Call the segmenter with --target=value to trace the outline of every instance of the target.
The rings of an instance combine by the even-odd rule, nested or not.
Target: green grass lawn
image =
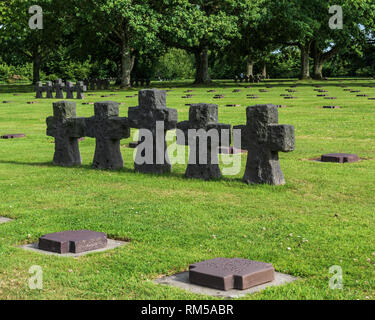
[[[265,83],[247,88],[229,81],[216,83],[210,87],[195,87],[192,99],[182,99],[183,92],[192,87],[186,83],[156,83],[157,88],[175,88],[167,94],[168,107],[178,109],[180,121],[188,119],[188,108],[185,103],[219,103],[219,121],[236,125],[246,123],[246,106],[262,103],[284,104],[289,107],[279,109],[280,123],[294,125],[296,129],[296,151],[280,155],[282,168],[287,182],[285,186],[248,186],[241,182],[246,159],[244,154],[241,174],[209,182],[184,179],[185,165],[175,165],[170,175],[156,176],[133,173],[133,150],[126,147],[132,139],[122,140],[122,151],[126,167],[120,171],[97,171],[90,168],[94,153],[95,140],[87,138],[79,144],[84,166],[77,168],[52,167],[54,147],[53,138],[46,136],[45,117],[52,115],[52,100],[43,99],[32,105],[25,103],[36,99],[30,86],[0,86],[0,135],[11,133],[27,133],[26,139],[0,140],[0,216],[14,218],[12,222],[0,225],[0,299],[199,299],[203,297],[179,289],[153,284],[156,278],[187,270],[190,263],[217,257],[238,257],[272,263],[277,271],[299,277],[299,281],[280,287],[273,287],[245,299],[375,299],[375,102],[343,90],[342,84],[375,98],[375,81],[348,79],[319,82],[299,82],[295,100],[286,100],[279,95],[297,81],[267,81],[274,87],[266,93],[259,92]],[[107,233],[110,238],[130,240],[129,245],[102,253],[96,253],[78,258],[61,258],[24,251],[19,245],[36,242],[41,235],[68,229],[90,229]],[[308,160],[330,152],[357,153],[364,161],[352,164],[326,164]],[[126,98],[130,91],[117,91],[113,98],[100,98],[101,92],[84,100],[92,102],[110,100],[127,103],[120,106],[120,116],[127,116],[127,107],[137,105],[137,98]],[[28,286],[29,268],[34,265],[43,267],[44,290],[30,290]],[[329,267],[339,265],[343,270],[344,290],[330,290],[329,285]],[[319,84],[338,100],[326,100],[317,97],[312,84]],[[77,116],[93,116],[93,107],[77,100]],[[343,108],[330,110],[320,107],[334,104]],[[251,93],[259,95],[257,100],[245,99]],[[222,93],[225,99],[215,100],[212,96]],[[224,107],[229,103],[242,105],[235,108]],[[240,93],[232,93],[234,88],[242,88]],[[11,104],[3,104],[2,100],[12,100]],[[206,93],[210,89],[215,89],[217,93]]]

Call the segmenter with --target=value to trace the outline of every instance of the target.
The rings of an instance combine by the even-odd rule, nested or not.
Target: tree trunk
[[[132,70],[134,65],[134,61],[135,57],[133,56],[132,56],[130,48],[126,41],[123,41],[121,49],[121,82],[120,87],[123,88],[127,88],[131,86],[131,80],[130,78]]]
[[[310,75],[310,43],[304,45],[300,45],[301,57],[301,70],[300,79],[302,80],[311,78]]]
[[[254,74],[254,62],[251,57],[252,56],[248,56],[247,63],[247,77],[253,76]]]
[[[121,60],[118,64],[117,62],[117,66],[116,79],[115,84],[116,86],[120,86],[121,84],[121,79],[122,69],[122,65]]]
[[[36,84],[36,82],[40,81],[40,71],[41,61],[41,57],[38,51],[35,51],[33,55],[33,84]]]
[[[317,80],[321,80],[324,79],[322,70],[325,63],[331,59],[339,52],[340,48],[336,46],[332,48],[329,51],[325,52],[319,48],[318,48],[316,43],[313,43],[313,45],[312,56],[314,60],[313,75],[313,79]]]
[[[267,77],[267,68],[266,64],[263,65],[262,74],[263,78],[266,79]]]
[[[208,48],[206,45],[203,49],[199,49],[195,52],[196,72],[195,80],[195,84],[210,84],[211,80],[208,68]]]
[[[323,60],[319,54],[318,54],[314,56],[314,60],[313,75],[313,79],[317,80],[321,80],[324,78],[322,73],[323,67],[325,61]]]

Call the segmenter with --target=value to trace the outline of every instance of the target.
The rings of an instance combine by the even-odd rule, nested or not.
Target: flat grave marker
[[[4,217],[0,217],[0,224],[2,224],[12,221],[12,219]]]
[[[90,253],[107,251],[127,244],[127,242],[109,239],[105,233],[86,230],[80,230],[76,231],[66,231],[44,235],[40,238],[38,243],[24,245],[20,247],[26,250],[38,253],[63,257],[79,257]]]
[[[236,259],[217,258],[215,259],[209,260],[190,265],[189,268],[189,279],[191,283],[216,289],[227,291],[232,289],[243,290],[275,280],[275,271],[272,264],[243,259]]]
[[[81,230],[77,231],[66,231],[55,233],[45,235],[39,238],[38,248],[42,250],[62,254],[71,253],[76,254],[105,248],[107,245],[107,235],[104,233],[87,230]]]
[[[6,135],[2,135],[0,138],[3,139],[12,139],[23,138],[27,136],[24,134],[4,134]]]
[[[321,162],[325,162],[342,163],[352,163],[360,161],[360,160],[359,156],[355,154],[337,153],[333,153],[329,154],[325,154],[321,156]]]
[[[297,278],[289,275],[276,272],[274,274],[274,280],[269,282],[254,286],[248,289],[242,290],[234,289],[230,289],[226,291],[212,288],[191,283],[189,280],[189,272],[183,272],[167,277],[163,277],[156,280],[155,281],[156,284],[171,286],[179,288],[196,294],[200,294],[205,295],[228,299],[238,298],[261,291],[269,287],[275,286],[279,286],[299,280]]]
[[[342,107],[338,106],[323,106],[324,109],[339,109]]]

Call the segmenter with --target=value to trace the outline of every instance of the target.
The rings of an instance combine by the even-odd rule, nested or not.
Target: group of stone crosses
[[[110,79],[98,79],[94,78],[96,79],[86,79],[83,81],[85,86],[89,88],[91,90],[89,91],[102,90],[109,90],[110,86]]]
[[[37,82],[35,87],[36,93],[36,98],[39,99],[43,98],[43,93],[46,92],[46,99],[64,99],[64,90],[66,93],[66,99],[74,99],[74,94],[76,91],[76,99],[84,99],[84,94],[87,90],[87,87],[85,86],[83,81],[78,81],[74,86],[73,82],[67,81],[65,84],[60,78],[54,82],[48,80],[44,86],[42,82]],[[53,93],[55,93],[55,98],[53,94]]]
[[[90,118],[80,118],[76,116],[76,104],[71,101],[62,101],[53,104],[53,116],[47,118],[47,135],[55,137],[55,151],[53,164],[63,166],[77,166],[82,163],[79,148],[79,139],[88,136],[96,139],[96,146],[93,167],[103,169],[119,169],[123,167],[123,160],[120,149],[120,139],[130,138],[130,128],[146,129],[153,135],[152,163],[140,165],[135,162],[135,171],[146,173],[161,174],[171,172],[171,167],[166,150],[167,146],[165,137],[168,130],[178,128],[183,137],[176,142],[190,146],[189,163],[186,170],[186,177],[208,180],[222,176],[217,162],[218,152],[210,152],[224,145],[231,144],[231,137],[228,142],[222,142],[221,136],[225,130],[232,130],[231,125],[218,123],[218,106],[211,104],[194,104],[190,106],[189,120],[178,123],[177,110],[166,108],[166,92],[154,89],[139,91],[139,107],[129,108],[128,118],[119,117],[119,104],[111,101],[95,103],[94,109],[95,115]],[[278,125],[278,108],[273,105],[255,105],[247,108],[247,124],[233,127],[241,132],[241,147],[249,151],[244,178],[245,183],[278,185],[286,183],[279,165],[278,151],[289,152],[294,150],[295,136],[293,125]],[[272,264],[244,259],[217,258],[189,265],[189,281],[194,284],[225,291],[233,289],[243,290],[274,281],[276,274]],[[105,233],[87,230],[69,231],[48,234],[40,237],[38,245],[39,250],[61,254],[76,254],[105,249],[109,243]],[[200,163],[200,154],[196,147],[200,136],[187,134],[190,129],[208,131],[215,128],[219,133],[218,137],[209,139],[203,151],[204,155],[209,155],[204,163]],[[155,138],[162,133],[164,145],[161,149]],[[142,148],[137,148],[136,159],[143,152]],[[163,123],[162,130],[158,126],[159,121]],[[198,162],[191,162],[192,157]]]
[[[166,107],[166,91],[153,89],[139,91],[139,106],[130,108],[128,112],[128,118],[119,117],[119,103],[110,101],[95,103],[94,108],[95,115],[90,118],[80,118],[76,116],[76,103],[67,101],[62,101],[53,104],[53,116],[47,118],[47,135],[55,138],[55,151],[53,163],[60,166],[78,166],[82,164],[79,148],[79,139],[85,137],[91,137],[96,139],[96,148],[92,167],[99,169],[121,169],[124,165],[120,147],[120,140],[130,137],[130,128],[147,129],[153,134],[152,163],[134,164],[136,172],[160,174],[171,172],[171,165],[166,151],[167,145],[165,139],[167,131],[177,128],[184,132],[184,139],[177,139],[177,143],[183,143],[190,146],[189,162],[185,174],[186,178],[197,178],[207,180],[221,178],[221,173],[218,163],[218,147],[223,146],[220,136],[224,130],[231,131],[231,125],[218,123],[218,106],[211,104],[194,104],[190,106],[188,121],[178,123],[178,117],[177,110]],[[295,145],[294,126],[278,124],[278,108],[273,105],[255,105],[247,108],[247,124],[233,127],[241,131],[241,148],[249,151],[248,155],[244,179],[247,184],[260,184],[283,185],[285,181],[280,166],[278,153],[294,151]],[[188,129],[204,130],[217,129],[219,134],[219,142],[209,138],[206,149],[207,158],[201,163],[196,142],[200,136],[187,136]],[[164,123],[164,132],[160,132],[164,139],[164,147],[160,149],[160,144],[156,143],[157,129],[157,123]],[[144,150],[138,146],[136,159],[140,158]]]
[[[136,87],[141,86],[142,88],[145,84],[148,87],[151,83],[151,79],[145,79],[131,78],[131,85],[132,87]]]
[[[252,75],[248,76],[246,75],[242,77],[240,75],[240,77],[236,75],[234,79],[235,83],[241,82],[240,83],[244,82],[249,83],[260,83],[265,78],[261,75]]]

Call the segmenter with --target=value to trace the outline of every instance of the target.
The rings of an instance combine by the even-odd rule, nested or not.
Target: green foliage
[[[3,81],[11,83],[18,80],[22,80],[31,81],[32,79],[32,72],[33,68],[31,63],[26,63],[25,65],[13,66],[0,61],[0,81]]]
[[[163,79],[168,79],[172,80],[179,79],[190,79],[194,78],[194,57],[190,54],[188,54],[185,50],[179,49],[171,48],[167,53],[160,57],[157,63],[155,68],[157,75],[155,76],[159,76]]]
[[[0,81],[8,81],[8,80],[14,73],[14,67],[10,66],[4,63],[0,63]]]

